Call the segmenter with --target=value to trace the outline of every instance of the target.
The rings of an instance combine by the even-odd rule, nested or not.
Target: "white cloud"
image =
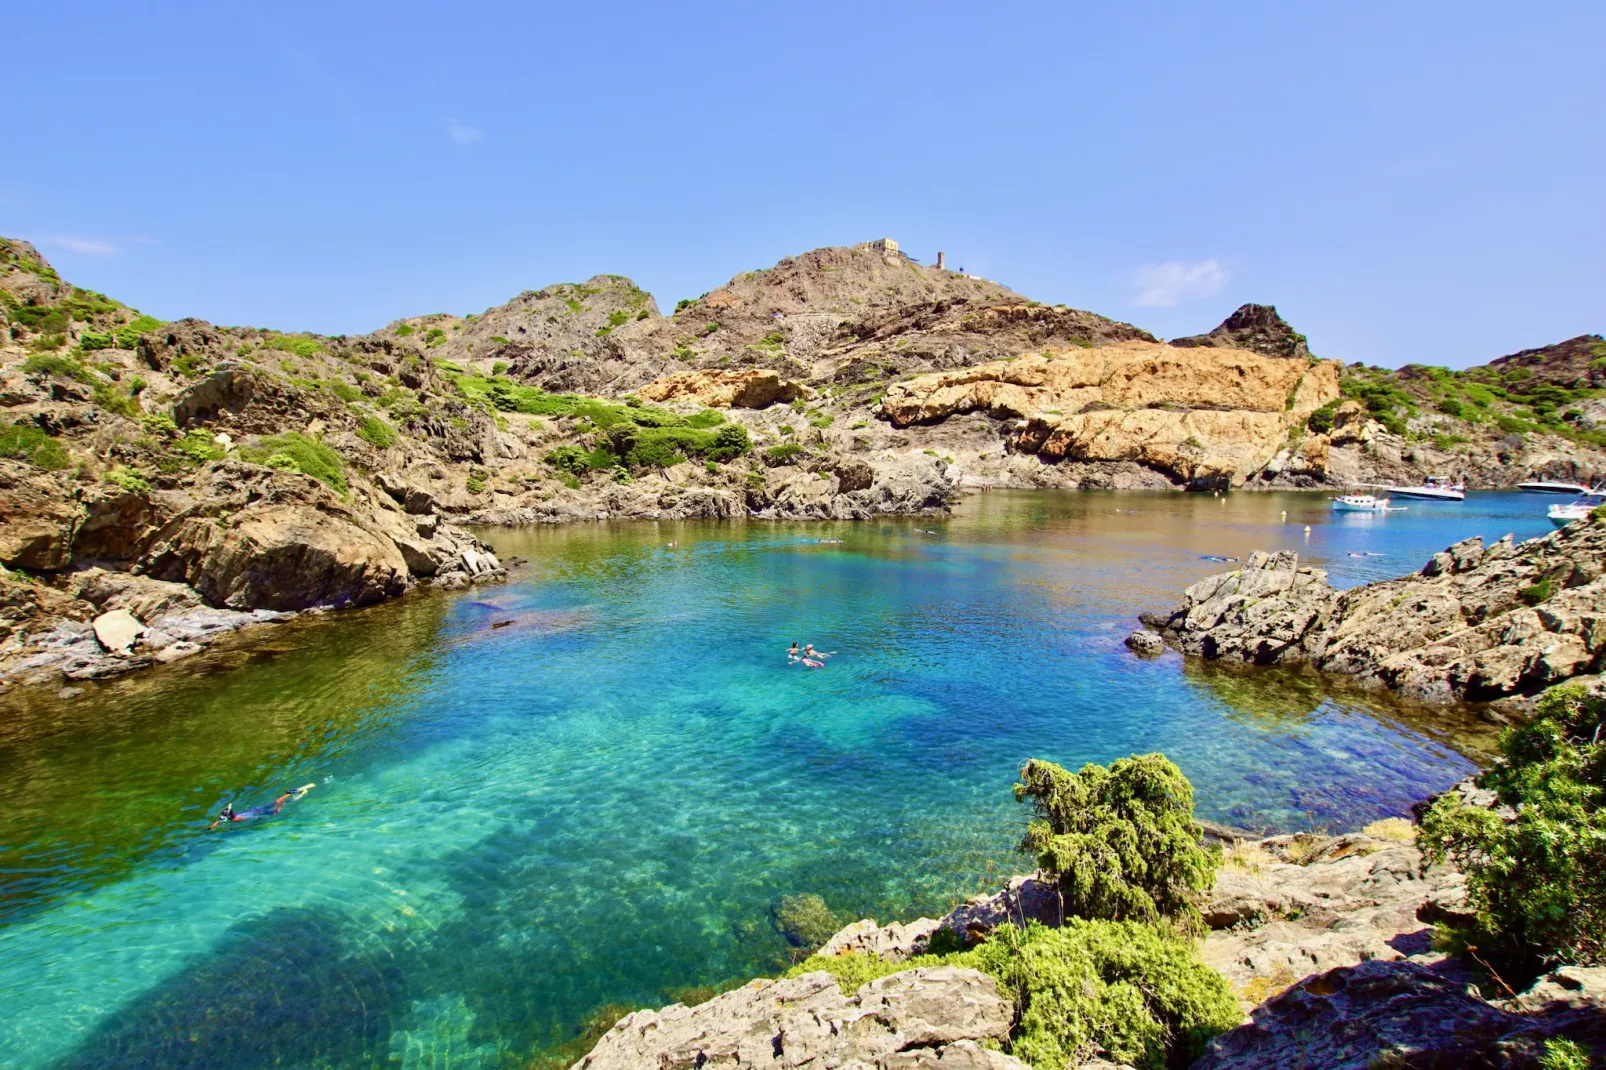
[[[58,246],[72,252],[88,255],[101,256],[109,256],[117,254],[120,250],[118,246],[101,239],[64,235],[57,235],[46,239],[47,244]]]
[[[475,127],[460,123],[454,120],[447,124],[447,133],[451,139],[459,144],[470,144],[482,140],[485,135],[483,130]]]
[[[1134,274],[1133,280],[1139,291],[1133,303],[1141,307],[1172,307],[1180,302],[1213,296],[1224,288],[1230,275],[1216,259],[1207,259],[1199,262],[1171,261],[1141,266]]]

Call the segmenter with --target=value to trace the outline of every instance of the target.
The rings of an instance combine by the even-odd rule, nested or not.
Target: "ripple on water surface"
[[[1473,769],[1477,722],[1344,691],[1308,675],[1133,658],[1119,645],[1138,609],[1172,605],[1183,585],[1225,567],[1199,557],[1288,547],[1329,568],[1340,585],[1401,573],[1458,537],[1545,530],[1533,501],[1498,495],[1354,524],[1311,496],[1036,495],[973,498],[953,520],[847,525],[644,525],[489,533],[502,550],[534,560],[515,583],[285,627],[263,642],[93,690],[73,705],[13,694],[0,736],[0,1066],[520,1066],[604,1004],[662,1003],[677,989],[781,968],[790,952],[770,916],[781,896],[814,892],[845,918],[938,912],[1021,861],[1010,852],[1023,820],[1008,793],[1020,761],[1037,754],[1071,766],[1156,749],[1170,753],[1196,784],[1201,814],[1252,828],[1348,827],[1397,812]],[[254,805],[307,781],[319,786],[278,818],[207,835],[205,821],[227,798]],[[787,665],[783,650],[794,639],[838,651],[823,671]]]

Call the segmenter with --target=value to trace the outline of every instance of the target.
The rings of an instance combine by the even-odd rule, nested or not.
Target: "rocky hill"
[[[943,510],[966,488],[1316,486],[1461,469],[1492,485],[1537,472],[1581,475],[1598,465],[1586,414],[1593,385],[1558,385],[1532,371],[1556,360],[1571,368],[1592,350],[1571,345],[1471,373],[1375,372],[1317,359],[1271,306],[1245,306],[1209,334],[1164,344],[1140,328],[1077,309],[1039,304],[992,281],[918,264],[884,242],[815,250],[740,276],[667,314],[626,276],[604,275],[529,291],[479,315],[425,315],[397,321],[367,335],[334,337],[158,319],[65,281],[29,243],[0,239],[0,567],[0,673],[24,664],[98,675],[159,652],[151,639],[116,653],[81,630],[119,604],[86,571],[184,587],[115,598],[243,615],[372,602],[422,582],[459,582],[499,572],[455,522],[526,523],[605,518],[849,518]],[[1451,416],[1452,391],[1470,401]]]

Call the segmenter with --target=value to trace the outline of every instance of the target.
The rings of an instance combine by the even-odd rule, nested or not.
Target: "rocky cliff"
[[[1441,550],[1416,574],[1340,592],[1328,586],[1323,570],[1299,567],[1297,554],[1255,552],[1240,570],[1209,577],[1187,589],[1182,602],[1168,613],[1144,614],[1143,620],[1187,654],[1259,664],[1308,664],[1431,701],[1520,699],[1575,678],[1599,672],[1606,654],[1602,609],[1606,604],[1606,521],[1579,520],[1540,538],[1515,545],[1509,535],[1487,547],[1476,537]]]

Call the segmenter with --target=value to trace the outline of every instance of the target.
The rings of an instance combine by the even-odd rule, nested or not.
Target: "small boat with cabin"
[[[1355,494],[1332,498],[1332,509],[1336,512],[1389,512],[1389,501],[1388,497],[1378,498],[1369,494]]]

